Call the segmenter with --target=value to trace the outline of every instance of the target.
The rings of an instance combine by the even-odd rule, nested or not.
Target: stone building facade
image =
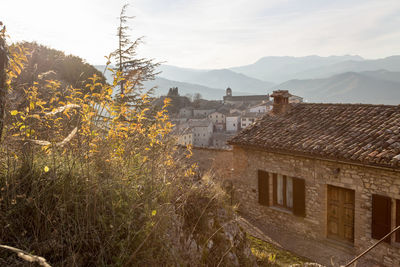
[[[286,91],[278,91],[273,94],[275,103],[272,111],[229,141],[233,148],[233,172],[232,179],[236,189],[235,192],[243,212],[284,233],[291,233],[314,240],[329,253],[329,247],[340,248],[343,253],[336,255],[320,255],[328,258],[333,256],[340,260],[342,264],[349,260],[348,255],[356,256],[375,243],[400,224],[400,106],[386,106],[338,104],[290,104],[287,98],[291,95]],[[362,266],[369,262],[374,262],[384,266],[400,266],[400,233],[396,233],[377,246],[364,257]]]
[[[400,208],[395,206],[400,198],[400,172],[388,169],[349,164],[344,162],[330,161],[321,159],[266,152],[261,150],[242,148],[235,146],[233,150],[233,160],[234,172],[233,179],[235,186],[235,192],[240,203],[241,209],[254,218],[262,217],[264,222],[284,231],[292,231],[321,242],[321,246],[329,246],[330,241],[335,247],[338,243],[349,253],[355,255],[362,252],[378,240],[371,238],[372,203],[371,199],[374,194],[388,196],[392,202],[392,226],[396,225],[395,211]],[[268,205],[260,205],[258,197],[258,173],[259,169],[268,173],[277,173],[287,176],[300,178],[305,180],[305,216],[295,216],[292,212],[273,205],[273,179],[269,176],[269,194]],[[338,241],[328,238],[327,203],[328,199],[327,194],[329,186],[333,186],[353,190],[355,194],[354,219],[354,244]],[[365,257],[376,260],[386,266],[400,266],[400,243],[396,242],[394,234],[390,243],[383,242]],[[326,255],[328,258],[332,256],[340,258],[340,255]]]

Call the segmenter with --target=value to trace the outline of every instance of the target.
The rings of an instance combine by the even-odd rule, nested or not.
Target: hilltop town
[[[235,96],[233,90],[228,87],[226,93],[222,100],[212,100],[196,99],[191,101],[185,96],[180,96],[177,86],[170,89],[167,96],[162,96],[159,101],[166,97],[171,98],[172,106],[170,109],[171,119],[175,125],[175,129],[173,133],[176,136],[178,144],[184,146],[191,145],[195,147],[205,147],[221,149],[226,149],[230,148],[226,141],[241,130],[251,125],[259,118],[272,109],[273,102],[270,94],[260,95],[245,95]],[[289,99],[289,103],[299,103],[303,102],[303,98],[299,96],[290,95]]]

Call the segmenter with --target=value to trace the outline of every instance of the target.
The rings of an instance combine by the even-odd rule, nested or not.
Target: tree
[[[7,49],[5,39],[5,28],[4,26],[1,30],[0,35],[0,142],[2,135],[4,122],[5,112],[5,108],[6,100],[5,100],[7,93],[6,78],[7,80],[6,70],[8,63]],[[2,26],[2,22],[0,22],[0,27]]]
[[[127,3],[122,7],[119,19],[119,25],[117,33],[118,39],[118,48],[112,54],[116,62],[116,71],[118,71],[122,79],[119,83],[120,91],[120,97],[124,98],[128,90],[131,98],[137,96],[138,94],[137,90],[142,89],[143,82],[145,81],[154,79],[156,74],[155,69],[160,63],[154,63],[152,59],[137,58],[136,50],[138,46],[142,41],[143,37],[138,38],[134,41],[131,41],[129,33],[130,28],[127,24],[129,20],[135,17],[125,15],[128,5]],[[127,88],[127,81],[131,82],[129,86],[132,88]],[[132,101],[128,96],[127,101]]]

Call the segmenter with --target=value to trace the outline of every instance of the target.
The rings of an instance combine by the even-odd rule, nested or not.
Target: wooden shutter
[[[306,216],[305,209],[305,180],[303,179],[296,178],[292,178],[293,180],[293,214],[297,216],[305,217]]]
[[[396,200],[396,226],[399,226],[400,224],[400,200]],[[400,242],[400,230],[397,230],[396,235],[396,242]]]
[[[273,204],[276,205],[277,203],[277,175],[275,172],[273,175]]]
[[[372,215],[371,234],[372,238],[376,239],[380,239],[391,231],[391,199],[388,197],[374,194],[372,197]],[[390,237],[389,237],[384,241],[390,243]]]
[[[269,206],[269,184],[268,173],[260,170],[258,172],[258,200],[259,204],[267,206]]]

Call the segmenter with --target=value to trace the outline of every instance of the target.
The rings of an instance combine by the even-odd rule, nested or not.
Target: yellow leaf
[[[13,116],[14,116],[18,114],[18,111],[17,110],[13,110],[9,113]]]
[[[47,166],[45,166],[44,169],[45,172],[48,172],[49,171],[49,167]]]
[[[158,211],[154,210],[152,212],[152,216],[155,216],[157,212]]]

